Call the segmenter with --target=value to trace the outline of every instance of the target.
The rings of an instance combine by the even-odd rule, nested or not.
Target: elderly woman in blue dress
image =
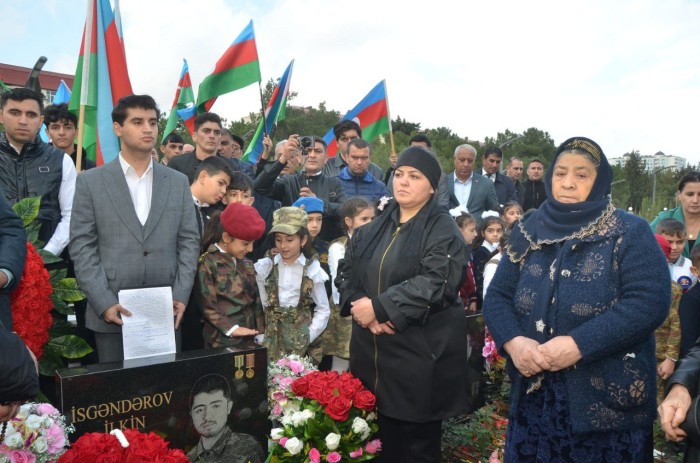
[[[652,462],[652,426],[655,416],[656,381],[654,331],[664,320],[670,303],[667,266],[648,224],[636,216],[614,208],[610,199],[612,171],[602,149],[591,139],[576,136],[560,145],[545,178],[547,200],[536,210],[529,213],[514,225],[506,252],[492,282],[484,304],[484,316],[499,350],[507,356],[509,374],[512,380],[510,418],[506,441],[505,462]]]

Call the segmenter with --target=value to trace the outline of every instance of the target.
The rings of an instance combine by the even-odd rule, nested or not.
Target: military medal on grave
[[[235,377],[236,379],[240,379],[243,378],[244,374],[242,368],[244,364],[244,355],[236,355],[234,358],[234,363],[236,368]]]
[[[247,370],[246,373],[246,377],[251,380],[254,376],[255,355],[256,354],[252,353],[250,354],[246,354],[246,366]]]

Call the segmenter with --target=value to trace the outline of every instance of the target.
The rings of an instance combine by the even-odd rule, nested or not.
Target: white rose
[[[293,455],[295,455],[302,451],[304,445],[303,442],[298,439],[299,438],[294,437],[294,438],[289,439],[285,442],[284,447]]]
[[[16,449],[24,447],[24,441],[21,434],[18,432],[14,432],[10,434],[6,434],[4,441],[4,444],[9,448]]]
[[[43,421],[43,418],[39,416],[35,415],[31,415],[26,419],[25,424],[28,429],[35,430],[40,428]]]
[[[365,420],[359,417],[355,417],[352,424],[352,431],[357,434],[361,434],[366,432],[369,428],[368,424]]]
[[[301,413],[302,413],[306,421],[307,420],[313,418],[315,415],[315,413],[308,409],[304,409]]]
[[[292,422],[294,426],[298,426],[302,425],[306,422],[307,418],[305,416],[302,412],[294,412],[292,415]]]
[[[289,400],[286,405],[283,406],[284,413],[297,412],[300,410],[300,404],[296,401]]]
[[[374,412],[371,412],[367,417],[366,421],[374,421],[376,417]]]
[[[44,416],[43,419],[43,427],[46,429],[50,428],[53,424],[54,424],[55,420],[49,416]]]
[[[292,424],[292,415],[290,414],[285,414],[281,417],[280,421],[283,426],[287,426]]]
[[[284,435],[284,430],[281,428],[273,428],[271,431],[271,437],[273,440],[277,440],[281,439]]]
[[[36,439],[33,444],[34,451],[38,453],[43,453],[47,451],[48,449],[48,443],[46,438],[42,436]]]
[[[327,447],[330,451],[332,451],[336,450],[339,445],[341,437],[339,434],[331,433],[330,433],[326,436],[325,440]]]

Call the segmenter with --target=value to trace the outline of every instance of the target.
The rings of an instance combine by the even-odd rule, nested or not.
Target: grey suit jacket
[[[481,214],[487,210],[492,210],[500,212],[499,203],[494,185],[492,181],[473,171],[471,190],[467,205],[468,212],[474,216],[478,223],[482,222]],[[454,171],[446,175],[446,183],[450,196],[448,207],[451,209],[458,206],[459,202],[454,193]]]
[[[85,326],[99,333],[118,333],[122,329],[118,325],[106,323],[102,318],[103,311],[118,303],[117,292],[122,289],[159,286],[171,286],[174,300],[187,303],[193,285],[199,253],[199,236],[191,192],[186,176],[163,165],[153,163],[153,188],[150,212],[145,225],[141,225],[136,213],[118,157],[106,165],[83,172],[77,178],[70,229],[70,254],[74,262],[76,276],[80,287],[86,293],[88,304]]]

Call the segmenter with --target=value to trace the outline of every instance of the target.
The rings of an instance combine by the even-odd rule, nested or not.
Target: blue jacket
[[[375,203],[383,196],[389,196],[386,186],[382,181],[377,180],[368,170],[363,177],[355,176],[350,173],[348,167],[344,167],[337,176],[343,184],[347,197],[363,197],[369,200],[370,202]]]
[[[558,278],[548,310],[545,333],[550,337],[571,335],[583,356],[578,363],[564,370],[572,428],[575,433],[626,430],[642,426],[650,426],[656,416],[656,368],[654,330],[663,322],[669,310],[671,297],[667,263],[646,221],[620,210],[611,209],[585,233],[562,243],[564,249]],[[517,336],[526,336],[530,313],[543,277],[548,279],[559,245],[543,243],[537,246],[532,245],[522,257],[509,246],[491,283],[483,305],[485,319],[500,352],[504,353],[503,344]],[[511,404],[516,403],[523,392],[524,379],[509,362],[509,372],[513,381]],[[511,239],[522,234],[514,229]]]

